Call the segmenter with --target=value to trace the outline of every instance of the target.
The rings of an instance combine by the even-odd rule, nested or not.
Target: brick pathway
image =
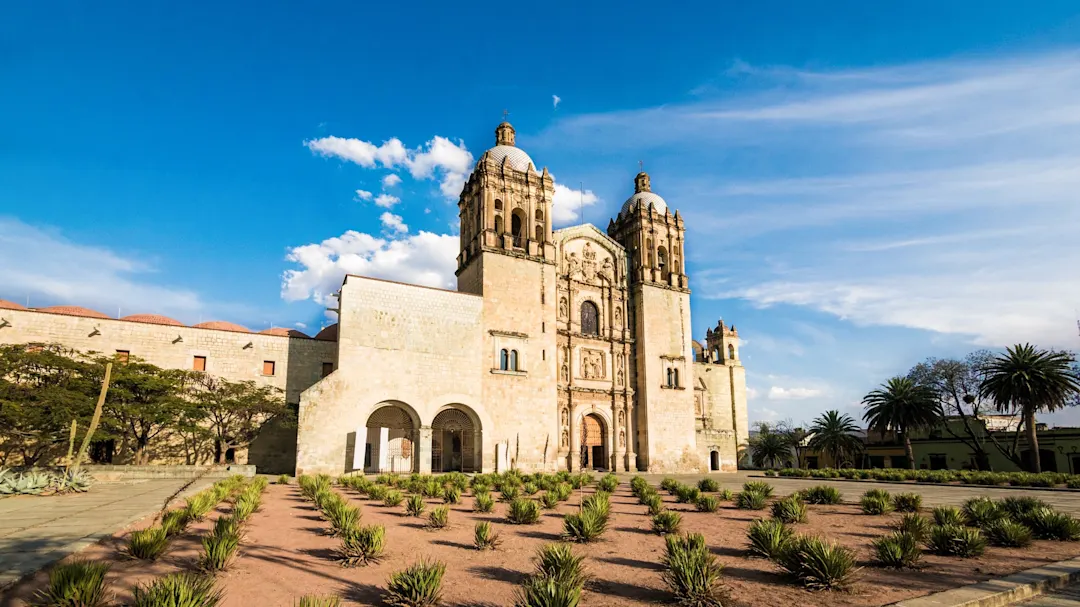
[[[914,492],[922,495],[924,508],[945,505],[958,506],[972,496],[985,496],[995,499],[1011,496],[1031,496],[1041,499],[1060,511],[1080,517],[1080,491],[1056,491],[986,487],[964,487],[943,485],[857,481],[764,477],[761,472],[741,471],[736,473],[710,474],[710,478],[717,480],[721,487],[738,491],[747,480],[765,481],[772,485],[777,495],[788,495],[802,489],[818,485],[833,485],[842,492],[846,502],[856,502],[864,491],[873,488],[881,488],[891,492]],[[669,475],[684,483],[695,483],[706,475]],[[666,475],[643,474],[651,484],[657,485]],[[622,480],[628,480],[632,474],[620,474]]]
[[[23,577],[94,543],[161,508],[163,502],[187,481],[178,479],[125,483],[103,483],[94,485],[88,493],[45,497],[23,496],[0,499],[0,589]],[[210,484],[211,480],[196,481],[186,494]]]

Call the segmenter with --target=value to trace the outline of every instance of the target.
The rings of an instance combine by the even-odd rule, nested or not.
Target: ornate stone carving
[[[614,280],[614,267],[612,262],[610,258],[605,258],[602,265],[601,271],[601,275],[605,278],[610,282]]]
[[[575,252],[570,252],[567,258],[567,273],[572,279],[577,273],[579,268],[580,262]]]
[[[585,282],[591,281],[595,279],[597,271],[596,251],[593,251],[590,243],[586,243],[582,250],[583,261],[582,264],[582,271]]]
[[[564,428],[561,435],[561,445],[564,449],[569,447],[569,434],[568,430]]]
[[[618,437],[618,447],[623,448],[625,447],[625,431],[621,429],[620,429]]]
[[[581,365],[580,376],[585,379],[602,379],[606,376],[604,360],[604,354],[601,350],[583,349],[581,352]]]
[[[561,423],[564,428],[568,426],[568,411],[566,408],[562,408],[561,413]]]
[[[617,330],[622,328],[622,319],[621,304],[617,303],[614,308],[614,324]]]
[[[617,416],[617,423],[619,427],[623,426],[625,422],[625,414],[623,410],[619,410]]]
[[[560,319],[567,319],[569,312],[568,305],[568,301],[565,296],[560,298],[558,311]]]

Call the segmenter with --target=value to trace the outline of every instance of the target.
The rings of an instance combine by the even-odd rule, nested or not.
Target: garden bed
[[[563,529],[563,515],[575,511],[579,492],[553,510],[545,510],[536,525],[511,525],[505,520],[506,503],[497,503],[492,514],[473,513],[470,495],[451,508],[449,529],[426,530],[423,518],[406,517],[404,505],[392,507],[364,499],[351,489],[336,489],[364,510],[362,523],[386,526],[386,553],[380,562],[365,567],[343,568],[332,558],[339,541],[325,534],[329,526],[295,485],[273,485],[265,492],[262,509],[250,517],[236,562],[217,578],[226,595],[222,606],[291,606],[303,594],[337,594],[349,603],[378,604],[391,573],[405,568],[422,556],[446,562],[442,605],[510,605],[523,578],[533,570],[533,556],[540,546],[558,540]],[[738,510],[728,501],[716,513],[702,513],[664,493],[666,506],[682,515],[682,531],[701,533],[724,568],[723,578],[734,599],[752,606],[825,605],[876,606],[980,581],[1080,555],[1079,543],[1038,541],[1026,549],[988,548],[982,557],[965,559],[924,554],[920,571],[883,569],[873,564],[872,540],[889,532],[900,515],[868,516],[852,505],[810,506],[808,522],[794,526],[797,532],[821,535],[853,549],[862,568],[850,592],[809,592],[782,575],[770,561],[748,555],[746,529],[752,520],[768,516],[768,511]],[[575,547],[593,578],[583,596],[582,605],[649,605],[672,598],[661,579],[664,539],[650,531],[650,519],[624,482],[611,497],[612,521],[600,542]],[[124,532],[83,551],[81,557],[114,562],[109,578],[121,605],[130,598],[132,586],[174,571],[194,570],[200,549],[198,537],[212,527],[212,520],[205,520],[174,539],[165,555],[155,562],[123,559]],[[20,606],[48,581],[43,571],[0,595],[0,604]],[[473,546],[473,526],[478,521],[490,521],[503,542],[496,551],[477,551]],[[442,500],[427,499],[428,510]]]

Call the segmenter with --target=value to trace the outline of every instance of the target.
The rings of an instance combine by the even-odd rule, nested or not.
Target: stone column
[[[433,471],[431,470],[432,462],[432,435],[433,431],[430,426],[423,426],[418,432],[418,459],[419,457],[418,468],[420,474],[429,474]]]
[[[479,430],[473,430],[473,467],[475,472],[480,473],[484,473],[486,472],[483,460],[484,452],[482,438],[482,432]]]
[[[382,473],[390,472],[389,447],[389,428],[379,427],[378,450],[378,457],[377,472]]]
[[[581,433],[577,422],[579,416],[575,411],[571,410],[569,420],[570,442],[570,471],[576,473],[581,467]]]
[[[627,402],[626,411],[626,439],[627,443],[625,459],[626,470],[629,472],[637,472],[636,455],[633,449],[634,439],[634,416],[635,412],[633,406]]]

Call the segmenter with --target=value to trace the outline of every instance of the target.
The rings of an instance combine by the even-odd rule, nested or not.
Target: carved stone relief
[[[624,448],[625,446],[625,433],[624,429],[619,431],[618,440],[618,447],[620,448]]]
[[[601,275],[605,278],[610,282],[614,280],[614,267],[612,262],[610,258],[605,258],[602,265],[601,271]]]
[[[560,298],[559,305],[559,319],[566,319],[569,314],[568,305],[568,301],[565,296]]]
[[[566,265],[567,273],[571,278],[577,274],[580,264],[580,262],[575,252],[571,252],[568,256]]]
[[[595,279],[597,271],[596,253],[592,248],[590,243],[586,243],[582,250],[583,261],[582,262],[582,269],[583,277],[586,282],[590,282]]]
[[[569,366],[570,362],[569,357],[569,349],[565,346],[561,348],[561,353],[562,361],[560,371],[560,379],[563,381],[569,381]]]
[[[564,428],[561,435],[561,445],[564,449],[569,447],[569,434],[568,430]]]
[[[614,324],[616,329],[622,329],[622,319],[621,304],[617,303],[614,308]]]
[[[581,363],[580,376],[585,379],[604,379],[606,373],[604,361],[604,354],[601,350],[581,349]]]

